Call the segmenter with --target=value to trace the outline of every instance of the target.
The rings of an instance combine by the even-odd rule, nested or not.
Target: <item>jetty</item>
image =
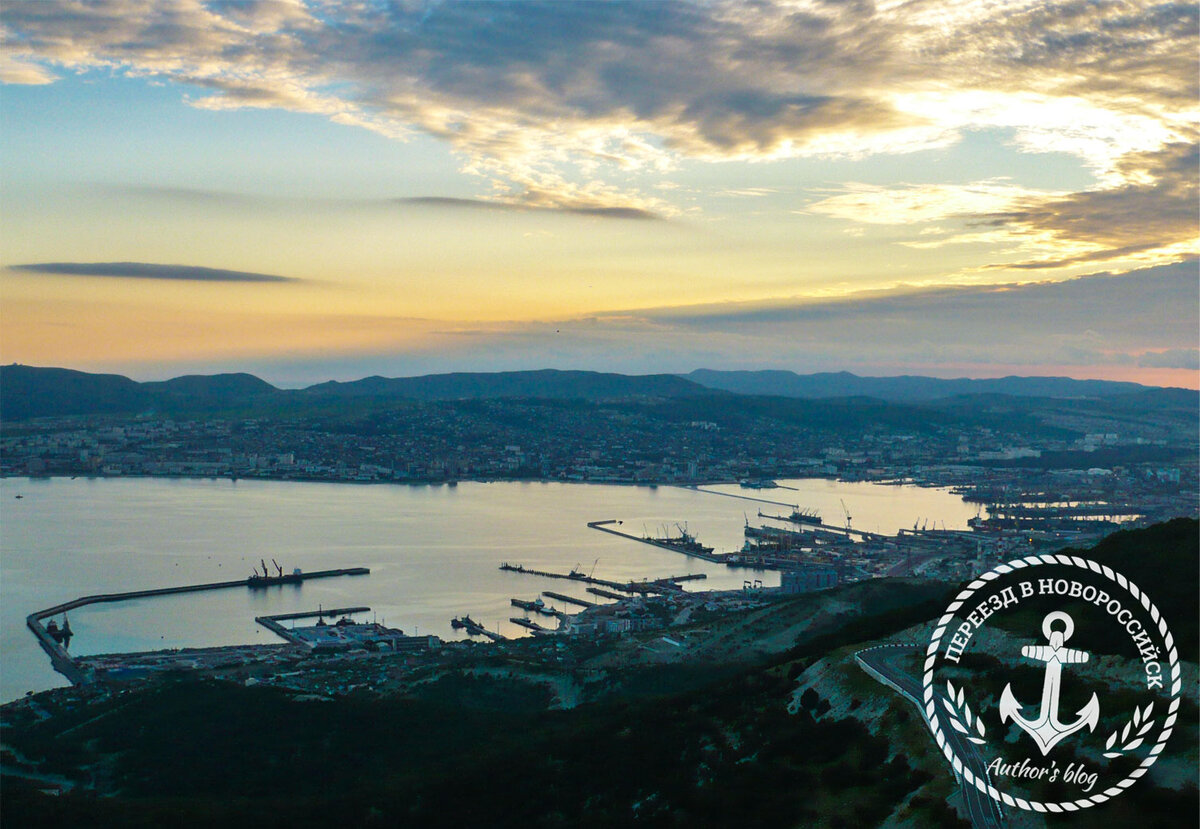
[[[45,619],[93,604],[121,602],[136,599],[235,588],[248,588],[253,589],[263,586],[262,577],[254,576],[239,580],[85,596],[29,614],[26,618],[26,624],[50,658],[52,667],[76,686],[90,681],[89,675],[79,667],[63,645],[55,640],[42,622]],[[369,574],[370,570],[365,567],[348,568],[288,574],[286,583],[295,584],[310,579]]]
[[[529,601],[516,598],[512,598],[510,601],[512,605],[527,611],[560,619],[565,618],[566,614],[552,607],[547,607],[541,600]]]
[[[529,619],[522,617],[511,617],[509,621],[514,624],[526,628],[536,635],[552,633],[553,631]]]
[[[630,596],[616,593],[601,588],[589,587],[585,589],[590,593],[605,598],[617,600],[622,600],[630,598]]]
[[[716,495],[767,504],[777,506],[790,507],[794,505],[784,502],[753,497],[737,493],[729,493],[708,489],[695,485],[690,485],[678,484],[679,488],[691,490],[697,492]],[[780,488],[795,489],[792,487],[782,487]]]
[[[487,630],[483,625],[472,619],[468,616],[456,617],[450,622],[453,629],[465,629],[469,635],[477,635],[486,637],[495,642],[504,641],[505,637],[498,633]]]
[[[278,623],[284,621],[311,618],[335,617],[339,616],[348,617],[354,614],[367,612],[371,608],[363,606],[361,607],[339,608],[334,609],[280,614],[268,616],[256,617],[254,621],[292,644],[311,645],[308,641],[295,635],[288,629]]]
[[[595,603],[551,591],[543,591],[542,595],[562,602],[576,605],[585,608],[594,607]]]
[[[709,548],[703,548],[697,543],[687,544],[688,537],[684,535],[683,542],[639,536],[614,529],[611,525],[622,523],[616,519],[611,519],[590,522],[586,523],[589,528],[646,544],[715,563],[726,563],[728,554],[714,552]]]
[[[696,580],[707,578],[706,574],[689,574],[642,581],[621,582],[591,577],[575,570],[568,574],[556,573],[527,568],[522,565],[513,565],[506,562],[500,565],[500,570],[510,572],[560,579],[572,580],[630,593],[665,593],[681,589],[677,582]],[[516,606],[527,609],[522,601],[514,599],[512,603]]]
[[[506,562],[501,564],[499,569],[503,571],[539,576],[547,578],[563,579],[604,586],[615,589],[622,589],[625,587],[620,583],[608,580],[595,578],[574,570],[567,574],[557,573],[527,568],[519,564],[513,565]]]
[[[679,582],[707,579],[707,574],[698,573],[679,576],[671,576],[663,578],[625,583],[620,589],[630,593],[661,593],[683,591]]]

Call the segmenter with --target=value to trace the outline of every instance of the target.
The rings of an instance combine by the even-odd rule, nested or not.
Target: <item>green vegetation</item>
[[[58,797],[44,796],[34,786],[7,777],[0,815],[5,826],[389,826],[610,827],[631,825],[705,827],[874,826],[893,815],[916,826],[960,825],[945,799],[953,784],[940,765],[918,757],[904,741],[923,730],[913,710],[881,685],[855,682],[850,709],[862,709],[871,693],[888,701],[874,733],[852,716],[842,719],[805,676],[810,666],[940,614],[949,596],[920,582],[883,581],[851,586],[770,608],[780,621],[821,601],[856,602],[870,609],[855,617],[835,616],[785,651],[768,656],[625,668],[610,697],[567,711],[550,711],[547,687],[513,677],[455,671],[401,698],[350,696],[333,701],[307,701],[276,689],[179,680],[73,708],[48,694],[49,719],[4,725],[3,740],[23,756],[40,759],[42,772],[62,772],[85,785]],[[1195,591],[1194,569],[1187,590],[1169,590],[1160,563],[1194,554],[1197,525],[1192,520],[1119,536],[1089,554],[1128,565],[1166,609]],[[1200,800],[1194,787],[1166,790],[1146,778],[1104,808],[1053,819],[1054,825],[1105,826],[1136,819],[1141,827],[1195,825]],[[1176,738],[1194,740],[1194,705]],[[786,707],[797,688],[805,688],[794,715]],[[993,667],[986,657],[974,657],[980,668]],[[770,615],[745,617],[764,626]]]

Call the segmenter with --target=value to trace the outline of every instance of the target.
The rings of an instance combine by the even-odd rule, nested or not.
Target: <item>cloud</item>
[[[1174,143],[1154,152],[1134,153],[1123,158],[1117,168],[1124,183],[1111,188],[1062,195],[1028,196],[1016,200],[1012,209],[984,217],[987,223],[1026,235],[1048,234],[1056,241],[1080,250],[1076,255],[1063,259],[1050,259],[1005,266],[1039,269],[1091,261],[1108,260],[1140,252],[1178,247],[1193,252],[1199,251],[1196,206],[1200,198],[1197,171],[1200,167],[1200,145],[1193,143]]]
[[[12,265],[8,270],[42,274],[92,277],[195,281],[208,282],[275,283],[300,282],[297,278],[250,272],[194,266],[128,262],[88,263],[53,262]]]
[[[897,289],[822,300],[779,299],[771,301],[620,311],[517,328],[468,347],[497,357],[525,353],[558,353],[571,356],[576,365],[601,364],[603,360],[639,360],[638,353],[653,355],[657,365],[737,367],[750,365],[787,367],[799,370],[892,364],[918,370],[939,365],[1004,366],[1006,371],[1040,372],[1039,366],[1076,366],[1086,374],[1088,367],[1111,366],[1188,369],[1194,360],[1196,331],[1200,329],[1200,262],[1192,261],[1114,276],[1104,273],[1056,282]],[[1195,386],[1195,380],[1174,380]]]
[[[588,203],[584,202],[540,205],[517,202],[451,197],[437,197],[427,196],[401,198],[394,201],[400,204],[475,210],[514,212],[537,211],[556,212],[605,218],[645,220],[658,220],[664,218],[646,209],[632,207],[608,206],[602,203]]]
[[[779,299],[767,302],[614,311],[577,318],[536,322],[425,324],[431,336],[407,346],[389,349],[386,344],[336,365],[349,376],[361,376],[367,365],[384,374],[556,367],[629,371],[688,371],[699,366],[719,368],[786,368],[798,371],[855,370],[861,373],[1003,376],[1007,374],[1103,376],[1195,387],[1196,337],[1200,324],[1200,263],[1194,261],[1121,275],[1099,274],[1059,282],[893,290],[829,300]]]
[[[868,224],[901,225],[958,220],[972,229],[922,241],[929,228],[919,231],[916,239],[901,243],[922,250],[954,244],[979,243],[999,245],[1035,258],[992,263],[984,269],[1049,270],[1084,264],[1142,260],[1141,265],[1200,253],[1200,235],[1195,206],[1200,199],[1200,144],[1178,141],[1152,151],[1125,154],[1114,167],[1115,186],[1073,193],[1035,190],[996,179],[971,183],[885,186],[851,183],[841,192],[808,205],[805,212]]]
[[[1154,367],[1188,369],[1196,371],[1200,370],[1200,349],[1192,348],[1181,348],[1147,352],[1139,356],[1138,365],[1148,367]]]
[[[1105,0],[911,0],[887,3],[792,0],[784,2],[475,3],[197,2],[193,0],[113,0],[99,5],[47,0],[3,6],[4,50],[15,81],[46,82],[50,67],[80,72],[98,68],[187,84],[197,91],[189,103],[208,108],[271,107],[314,113],[401,139],[418,131],[443,139],[463,155],[463,169],[484,181],[486,200],[602,215],[674,214],[679,208],[658,196],[639,193],[622,176],[633,170],[668,171],[685,159],[716,161],[907,152],[949,146],[971,129],[1004,129],[1024,152],[1071,152],[1094,170],[1107,190],[1131,186],[1126,158],[1194,139],[1197,66],[1196,5]]]
[[[526,200],[518,202],[506,200],[435,196],[403,197],[391,199],[370,198],[350,199],[346,198],[288,197],[195,188],[165,187],[139,185],[131,186],[99,185],[96,189],[107,192],[162,199],[181,204],[203,204],[235,209],[262,210],[292,207],[337,209],[358,208],[377,208],[395,205],[504,212],[534,212],[561,213],[604,218],[646,220],[662,220],[666,218],[649,210],[632,207],[609,206],[602,201],[581,196],[572,201],[563,203],[549,202],[540,204]]]

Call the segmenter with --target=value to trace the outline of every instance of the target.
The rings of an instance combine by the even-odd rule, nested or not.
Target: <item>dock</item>
[[[278,622],[284,621],[317,617],[332,616],[348,616],[369,611],[370,607],[352,607],[335,609],[280,614],[269,616],[255,617],[255,622],[269,630],[292,644],[309,645],[306,641],[294,635]]]
[[[610,580],[595,578],[573,571],[569,574],[556,573],[527,568],[522,565],[513,565],[506,562],[500,565],[500,570],[510,572],[560,579],[565,579],[622,591],[629,593],[665,593],[681,589],[676,582],[696,580],[707,578],[706,574],[690,574],[656,579],[622,583]],[[511,600],[514,605],[527,610],[521,600]]]
[[[701,580],[707,579],[707,574],[688,574],[680,576],[671,576],[657,579],[626,583],[620,589],[633,593],[660,593],[680,591],[683,589],[678,582]]]
[[[675,485],[679,488],[702,493],[716,495],[772,505],[778,506],[789,507],[794,505],[789,503],[753,497],[736,493],[728,493],[707,489],[694,485]],[[779,488],[792,489],[796,488],[777,485]]]
[[[468,615],[461,618],[457,617],[451,621],[452,627],[465,629],[469,635],[478,635],[486,637],[495,642],[505,641],[505,637],[498,633],[487,630],[483,625],[470,618]]]
[[[568,574],[557,573],[527,568],[522,565],[513,565],[506,562],[501,564],[499,569],[503,571],[539,576],[547,578],[563,579],[604,586],[615,589],[623,589],[624,585],[613,581],[594,578],[575,571]]]
[[[523,600],[516,598],[510,599],[511,605],[530,612],[561,619],[565,618],[566,614],[552,607],[547,607],[540,600],[532,601]]]
[[[688,549],[680,545],[670,543],[664,540],[640,536],[613,529],[611,525],[621,523],[616,519],[587,522],[589,528],[689,556],[716,563],[726,563],[729,554]]]
[[[630,596],[616,593],[601,588],[589,587],[585,589],[590,593],[605,598],[617,600],[622,600],[630,598]]]
[[[93,604],[121,602],[136,599],[235,588],[258,588],[263,586],[262,577],[250,577],[240,580],[171,587],[116,593],[85,596],[29,614],[26,618],[26,624],[50,658],[52,667],[76,686],[89,681],[89,676],[77,665],[66,649],[51,637],[41,620]],[[351,575],[367,575],[371,571],[365,567],[349,568],[298,573],[286,575],[286,583],[295,584],[306,580]]]
[[[512,623],[525,628],[537,635],[541,634],[552,633],[552,630],[524,617],[513,617],[508,620]]]
[[[542,595],[562,602],[576,605],[585,608],[594,607],[595,603],[551,591],[543,591]]]

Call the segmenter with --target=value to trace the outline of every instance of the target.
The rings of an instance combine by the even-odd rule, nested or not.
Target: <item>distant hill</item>
[[[303,405],[313,401],[334,399],[409,400],[449,400],[491,398],[533,398],[575,400],[617,399],[642,397],[675,398],[722,396],[726,393],[710,389],[672,374],[632,376],[610,373],[550,370],[490,373],[457,373],[404,378],[371,377],[351,382],[326,382],[300,390],[282,390],[250,374],[189,375],[164,381],[139,383],[120,375],[91,374],[67,369],[34,367],[14,364],[0,367],[0,420],[19,420],[33,417],[129,413],[145,411],[209,411],[271,403]]]
[[[82,414],[102,414],[137,411],[150,405],[150,397],[141,385],[124,376],[107,374],[93,374],[61,368],[40,368],[14,364],[0,367],[0,420],[18,420],[30,417]]]
[[[200,411],[247,405],[273,395],[284,395],[279,389],[250,374],[223,374],[204,376],[185,376],[166,381],[139,383],[121,375],[94,374],[66,369],[34,367],[14,364],[0,367],[0,419],[17,420],[33,417],[129,413],[145,411]]]
[[[166,381],[142,383],[142,387],[155,398],[161,400],[167,399],[182,402],[203,402],[215,405],[241,404],[258,396],[275,394],[281,392],[276,387],[252,375],[244,373],[183,376]]]
[[[674,375],[627,375],[586,371],[537,370],[527,371],[483,373],[454,373],[402,378],[371,377],[351,382],[329,382],[305,388],[306,393],[353,397],[376,397],[427,400],[447,400],[477,398],[599,399],[634,397],[688,397],[711,396],[715,390]]]
[[[1059,407],[1079,405],[1135,414],[1151,409],[1196,411],[1200,397],[1196,391],[1143,386],[1138,384],[1036,377],[987,380],[944,380],[917,376],[866,378],[847,373],[800,375],[787,371],[695,371],[688,375],[629,375],[584,371],[543,370],[481,373],[455,373],[393,378],[375,376],[349,382],[330,381],[299,390],[282,390],[250,374],[187,375],[164,381],[139,383],[123,376],[12,364],[0,368],[0,418],[10,421],[33,417],[150,412],[197,413],[267,406],[273,411],[351,401],[387,402],[393,400],[440,401],[513,398],[560,400],[672,399],[686,409],[685,401],[757,411],[763,407],[775,413],[780,397],[798,400],[837,399],[848,414],[900,416],[887,407],[918,407],[922,412],[899,413],[905,418],[927,418],[932,407],[957,415],[987,407],[1038,408],[1050,402]],[[752,402],[744,397],[777,398]]]
[[[1093,380],[1079,380],[1062,377],[1009,377],[993,379],[944,379],[909,375],[892,377],[861,377],[848,372],[822,373],[803,375],[784,370],[744,371],[723,371],[700,369],[682,376],[706,387],[744,395],[769,395],[804,398],[822,398],[863,396],[898,402],[925,401],[964,395],[989,394],[1044,398],[1105,397],[1148,391],[1154,388],[1134,383]]]

